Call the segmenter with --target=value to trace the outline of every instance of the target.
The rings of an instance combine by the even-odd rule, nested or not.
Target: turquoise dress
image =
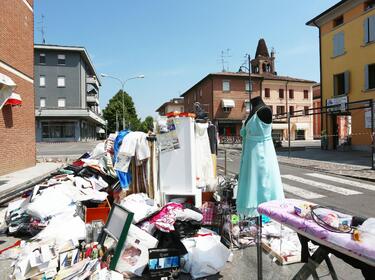
[[[242,142],[242,150],[239,177],[237,198],[236,203],[238,213],[247,216],[258,216],[257,207],[261,203],[273,200],[280,200],[284,199],[284,195],[278,162],[271,135],[272,128],[272,124],[267,124],[260,120],[256,112],[241,130]]]

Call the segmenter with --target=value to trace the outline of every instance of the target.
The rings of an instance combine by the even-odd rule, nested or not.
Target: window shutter
[[[364,88],[365,90],[369,89],[369,65],[365,65],[364,74],[364,82],[365,80]]]
[[[339,35],[339,55],[343,54],[345,49],[344,38],[344,32],[340,32]]]
[[[348,94],[350,90],[350,73],[351,72],[347,71],[344,73],[345,85],[345,94]]]
[[[337,78],[334,74],[333,79],[333,96],[336,96],[337,94]]]
[[[369,41],[369,18],[366,18],[364,22],[364,42],[366,45]]]
[[[337,35],[339,34],[335,34],[333,38],[333,55],[334,57],[338,55],[338,37]]]
[[[369,40],[370,42],[375,41],[375,15],[369,18],[369,22],[368,26],[369,30]]]

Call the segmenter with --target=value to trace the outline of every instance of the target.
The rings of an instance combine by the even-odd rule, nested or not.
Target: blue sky
[[[111,0],[34,0],[35,28],[35,43],[41,43],[42,39],[40,29],[41,14],[45,16],[46,44],[82,46],[86,47],[98,73],[108,73],[125,79],[141,74],[145,75],[145,79],[131,80],[126,84],[125,89],[133,98],[139,115],[143,118],[149,115],[156,116],[155,109],[170,98],[177,97],[210,72],[220,72],[222,68],[220,60],[221,51],[229,49],[230,57],[226,58],[228,71],[236,71],[243,62],[245,53],[249,53],[254,56],[259,37],[264,38],[270,51],[273,46],[276,52],[276,69],[279,74],[319,81],[319,56],[318,29],[304,25],[307,21],[339,1],[337,0],[266,0],[260,1],[248,0]],[[114,80],[102,78],[102,84],[100,100],[102,109],[119,88],[119,83]]]

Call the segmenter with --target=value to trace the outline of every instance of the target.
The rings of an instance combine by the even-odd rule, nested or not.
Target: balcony
[[[87,103],[94,103],[98,105],[99,105],[99,101],[98,96],[97,94],[87,94],[87,95],[86,99]]]
[[[99,83],[95,76],[90,76],[86,78],[86,83],[92,85],[96,87],[96,89],[99,89]]]

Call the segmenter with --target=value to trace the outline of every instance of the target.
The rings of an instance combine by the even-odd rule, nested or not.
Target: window
[[[231,109],[233,108],[229,107],[223,107],[223,111],[226,112],[231,112]]]
[[[338,32],[340,33],[336,33],[333,38],[333,57],[339,56],[344,54],[345,53],[344,42],[344,32]]]
[[[190,104],[190,100],[188,96],[187,99],[187,104]]]
[[[40,98],[40,108],[42,108],[46,107],[46,98]]]
[[[250,104],[249,100],[247,100],[244,102],[246,113],[249,113],[250,111]]]
[[[333,27],[336,27],[344,23],[344,19],[343,15],[342,15],[338,17],[333,20]]]
[[[309,106],[304,106],[304,113],[305,115],[309,114]]]
[[[246,81],[245,84],[245,90],[247,94],[249,91],[253,91],[253,84],[251,83],[250,85],[249,81]]]
[[[66,105],[66,99],[64,98],[58,98],[58,107],[65,107]]]
[[[366,18],[364,22],[364,43],[366,44],[375,41],[375,15],[372,16],[367,18]]]
[[[42,122],[42,138],[74,138],[75,136],[75,123],[73,122]]]
[[[283,106],[277,106],[277,114],[284,114],[285,112],[285,107]]]
[[[270,98],[270,88],[265,88],[265,96],[264,94],[265,98]]]
[[[294,99],[294,90],[293,89],[289,89],[289,99]]]
[[[229,92],[230,90],[230,82],[228,81],[223,81],[222,84],[222,91],[225,92]]]
[[[66,58],[65,54],[58,54],[58,65],[65,65],[66,59]]]
[[[309,97],[309,91],[308,90],[304,90],[304,99],[308,99]]]
[[[279,98],[284,98],[284,89],[279,89]]]
[[[267,106],[269,107],[271,112],[273,113],[273,106],[271,105]]]
[[[45,64],[46,62],[46,55],[44,53],[40,53],[39,56],[39,64]]]
[[[39,86],[41,87],[45,87],[46,83],[45,76],[43,75],[41,75],[39,79]]]
[[[194,102],[198,101],[197,100],[197,92],[195,90],[194,94],[193,98],[194,96]]]
[[[202,97],[202,89],[199,89],[199,96]]]
[[[57,79],[57,87],[65,87],[65,76],[58,76]]]
[[[365,68],[365,90],[371,89],[375,89],[375,64],[370,64],[372,65],[366,65]]]
[[[368,0],[370,1],[366,1],[364,4],[364,10],[366,11],[371,9],[375,7],[375,0]]]
[[[289,112],[292,117],[294,114],[294,106],[289,106]]]
[[[333,80],[334,78],[333,84],[334,82],[334,96],[342,95],[350,93],[349,92],[349,73],[347,70],[346,72],[334,75]]]

